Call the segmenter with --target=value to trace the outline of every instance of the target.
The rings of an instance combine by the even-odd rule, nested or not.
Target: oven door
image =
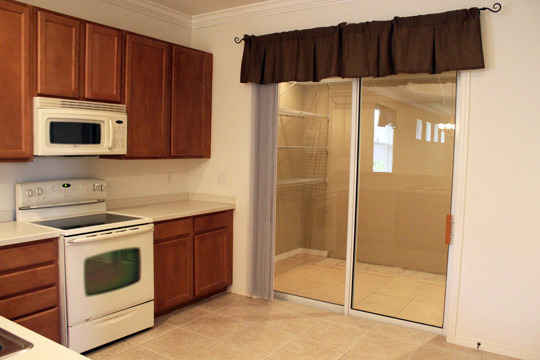
[[[71,326],[152,300],[153,300],[153,224],[126,228],[68,237],[64,237],[65,251],[65,274],[67,313],[67,323]]]

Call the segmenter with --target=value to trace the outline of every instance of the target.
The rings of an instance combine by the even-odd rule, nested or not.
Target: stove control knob
[[[34,192],[36,195],[41,196],[43,193],[43,189],[39,187],[35,189]]]
[[[100,192],[106,191],[105,190],[105,185],[99,185],[98,187]]]
[[[27,189],[25,193],[27,197],[32,197],[33,195],[33,191],[31,189]]]
[[[92,190],[95,191],[99,190],[98,189],[98,184],[93,184],[92,186]]]

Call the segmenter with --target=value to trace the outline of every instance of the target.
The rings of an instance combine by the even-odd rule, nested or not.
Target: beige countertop
[[[9,357],[10,360],[83,360],[88,358],[77,353],[42,336],[0,316],[0,327],[15,335],[24,339],[32,343],[33,347],[26,351]]]
[[[154,222],[198,215],[209,213],[235,209],[235,204],[213,202],[190,200],[182,200],[180,201],[168,202],[110,209],[110,211],[123,214],[146,217],[152,218]],[[29,223],[13,221],[7,222],[0,222],[0,247],[3,246],[57,237],[60,236],[60,231],[55,229]]]
[[[178,201],[132,207],[117,208],[112,211],[129,215],[148,217],[152,218],[154,222],[163,221],[172,219],[192,216],[215,212],[235,209],[235,205],[231,204],[212,202],[207,202],[191,200],[185,200],[183,201]]]
[[[55,229],[38,225],[22,222],[10,221],[8,222],[0,222],[0,246],[3,246],[45,239],[57,237],[60,235],[60,231]]]

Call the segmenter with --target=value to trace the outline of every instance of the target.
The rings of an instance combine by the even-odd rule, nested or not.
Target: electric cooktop
[[[100,225],[106,225],[135,220],[139,220],[141,218],[137,217],[108,213],[100,213],[96,214],[62,218],[33,222],[35,224],[51,227],[63,230],[75,229]]]

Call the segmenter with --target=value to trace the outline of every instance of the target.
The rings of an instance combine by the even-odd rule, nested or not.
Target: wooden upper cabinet
[[[173,46],[172,78],[171,140],[171,157],[210,158],[211,148],[212,65],[212,54],[199,51],[179,46]]]
[[[170,68],[171,48],[170,44],[140,36],[132,34],[126,34],[125,76],[125,96],[128,118],[128,146],[126,158],[157,158],[168,157],[170,152],[170,95],[171,81]]]
[[[37,17],[37,92],[41,95],[48,95],[72,98],[79,98],[79,77],[80,55],[80,34],[81,22],[75,19],[37,10]]]
[[[122,31],[95,24],[86,24],[85,59],[85,91],[84,95],[85,99],[119,102],[121,101],[121,80]]]
[[[24,5],[0,0],[0,129],[0,160],[29,160],[32,156],[32,126],[30,74],[30,8]]]

